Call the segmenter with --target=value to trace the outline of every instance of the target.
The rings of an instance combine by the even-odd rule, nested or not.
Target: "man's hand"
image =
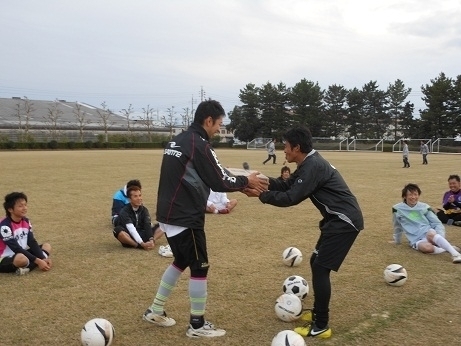
[[[143,249],[149,251],[147,250],[152,250],[154,247],[154,242],[155,241],[151,240],[147,242],[144,242],[140,244]]]
[[[268,179],[260,178],[257,176],[261,173],[257,172],[254,172],[247,177],[248,179],[248,188],[250,189],[254,189],[260,192],[267,191],[268,189],[269,183]]]
[[[262,192],[255,189],[245,188],[245,189],[241,191],[243,193],[249,197],[259,197],[259,196],[261,193]]]

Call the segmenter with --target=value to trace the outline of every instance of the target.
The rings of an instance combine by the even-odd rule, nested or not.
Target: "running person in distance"
[[[267,148],[268,156],[268,158],[262,163],[264,164],[271,160],[271,157],[273,160],[273,164],[276,164],[276,160],[275,147],[276,140],[274,137],[269,143]]]
[[[205,308],[208,296],[207,291],[208,273],[209,267],[206,237],[204,229],[207,200],[211,190],[219,192],[241,191],[248,187],[261,191],[267,189],[267,183],[257,177],[258,171],[247,176],[230,176],[221,164],[209,141],[215,134],[219,133],[225,113],[219,102],[212,100],[200,102],[196,110],[193,123],[189,128],[172,139],[164,150],[158,190],[157,219],[165,232],[174,256],[173,262],[163,273],[153,302],[143,315],[144,320],[163,327],[169,327],[177,324],[174,319],[166,315],[164,308],[182,273],[188,268],[190,273],[189,282],[189,326],[185,334],[192,338],[225,336],[226,331],[205,320]]]
[[[6,217],[0,219],[0,272],[7,273],[15,273],[19,275],[23,275],[38,267],[41,271],[49,271],[52,266],[52,262],[50,258],[51,249],[51,245],[47,243],[39,245],[34,236],[30,220],[26,217],[28,209],[27,206],[27,196],[21,192],[13,192],[5,196],[3,205],[6,213]]]

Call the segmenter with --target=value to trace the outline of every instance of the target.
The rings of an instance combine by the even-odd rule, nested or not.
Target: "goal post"
[[[261,149],[265,150],[267,149],[267,145],[272,141],[272,138],[267,138],[260,137],[256,138],[247,143],[247,149],[258,150],[258,149],[261,150]]]

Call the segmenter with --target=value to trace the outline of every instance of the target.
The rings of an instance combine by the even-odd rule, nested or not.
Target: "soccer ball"
[[[302,254],[300,250],[298,248],[294,247],[288,247],[283,251],[282,258],[284,264],[288,266],[293,267],[298,266],[302,261]]]
[[[390,264],[385,268],[384,273],[384,279],[389,285],[394,286],[402,286],[406,281],[408,277],[406,269],[402,266],[398,264]]]
[[[108,320],[101,318],[94,318],[85,324],[81,331],[81,339],[82,345],[87,346],[109,346],[112,344],[115,334],[114,329],[112,325]]]
[[[309,286],[307,282],[303,277],[294,275],[296,276],[291,276],[286,279],[283,284],[282,288],[284,293],[290,293],[295,295],[301,299],[302,300],[307,297],[307,296],[309,292]]]
[[[291,330],[284,330],[280,332],[273,338],[271,345],[272,346],[307,346],[303,337],[297,333]]]
[[[285,322],[289,322],[294,321],[300,318],[302,314],[302,303],[299,297],[293,294],[284,293],[277,298],[275,306],[275,312],[278,318]]]

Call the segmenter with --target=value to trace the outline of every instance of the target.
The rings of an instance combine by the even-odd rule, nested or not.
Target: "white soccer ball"
[[[384,273],[384,279],[386,283],[392,286],[401,286],[406,282],[408,277],[407,272],[405,268],[399,264],[390,264],[385,268]]]
[[[285,322],[289,322],[294,321],[300,318],[302,314],[302,303],[299,297],[293,294],[287,294],[285,293],[278,297],[276,301],[275,308],[275,312],[278,318]]]
[[[293,267],[298,266],[302,261],[302,254],[300,250],[298,248],[294,247],[288,247],[283,251],[282,256],[283,263],[288,266]]]
[[[284,330],[280,332],[273,338],[271,345],[272,346],[306,346],[305,340],[302,336],[291,330]]]
[[[284,293],[294,294],[302,300],[307,297],[307,296],[309,292],[309,287],[308,283],[304,278],[300,276],[295,275],[289,277],[285,280],[283,284],[282,289]]]
[[[115,332],[113,327],[111,323],[107,320],[102,318],[95,318],[88,321],[84,326],[81,331],[81,339],[82,345],[87,346],[110,346],[112,343],[115,336]]]

